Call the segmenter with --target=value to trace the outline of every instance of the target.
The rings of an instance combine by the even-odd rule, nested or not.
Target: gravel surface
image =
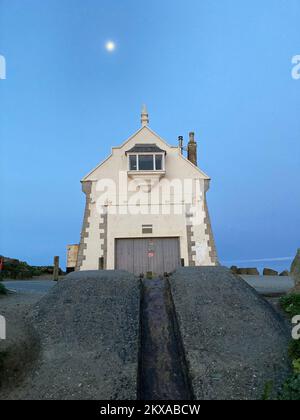
[[[198,268],[182,268],[170,277],[170,284],[191,378],[194,394],[197,399],[243,399],[258,399],[262,397],[265,385],[269,381],[273,381],[275,391],[289,373],[289,362],[287,354],[287,350],[290,334],[287,324],[274,309],[239,277],[232,274],[228,269],[221,267],[200,267]]]
[[[0,315],[4,316],[6,320],[6,340],[0,340],[0,399],[7,397],[11,390],[17,385],[22,383],[22,381],[34,364],[39,354],[40,349],[39,344],[39,340],[30,322],[27,321],[28,314],[36,303],[41,299],[42,295],[36,294],[18,294],[13,293],[0,297]]]
[[[13,390],[6,398],[15,399],[136,399],[139,343],[140,282],[129,273],[120,271],[87,272],[72,273],[59,283],[35,306],[30,318],[41,343],[41,354],[33,370],[21,386]]]

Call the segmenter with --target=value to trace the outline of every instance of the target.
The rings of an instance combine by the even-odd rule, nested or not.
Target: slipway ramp
[[[41,349],[40,356],[31,372],[20,386],[4,397],[7,399],[97,399],[101,400],[122,399],[135,400],[137,396],[140,308],[140,281],[126,271],[87,271],[72,273],[58,283],[35,307],[29,319],[39,338]]]
[[[272,382],[274,391],[277,391],[289,372],[289,363],[287,353],[288,343],[290,339],[289,329],[283,318],[240,277],[233,274],[227,269],[223,267],[197,267],[178,269],[170,278],[170,286],[178,325],[182,340],[194,398],[199,399],[213,400],[218,399],[233,400],[261,399],[266,384]]]
[[[17,381],[14,387],[4,388],[0,394],[0,399],[44,399],[133,400],[144,397],[150,399],[203,399],[212,400],[261,399],[266,385],[272,381],[275,394],[290,371],[287,353],[290,331],[283,318],[240,277],[221,267],[199,267],[195,268],[181,268],[168,279],[145,280],[142,284],[140,280],[125,271],[91,271],[71,273],[35,305],[26,322],[30,329],[30,334],[24,330],[24,343],[27,336],[27,354],[32,354],[30,361],[30,370],[22,382]],[[18,353],[17,358],[19,365],[26,359]]]

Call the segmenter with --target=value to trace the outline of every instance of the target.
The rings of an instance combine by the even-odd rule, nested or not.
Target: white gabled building
[[[86,204],[76,267],[76,270],[124,269],[137,275],[151,273],[156,276],[171,272],[181,265],[189,266],[216,265],[217,259],[206,199],[206,193],[209,187],[210,178],[196,166],[196,143],[191,132],[187,149],[188,159],[183,156],[182,138],[179,138],[179,146],[171,146],[148,127],[148,114],[144,106],[141,117],[142,127],[121,146],[113,147],[111,155],[103,162],[82,179],[82,188],[86,196]]]

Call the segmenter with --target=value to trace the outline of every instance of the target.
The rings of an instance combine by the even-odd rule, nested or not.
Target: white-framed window
[[[165,166],[164,157],[164,153],[142,153],[138,154],[129,154],[128,157],[129,171],[164,171],[164,164]]]

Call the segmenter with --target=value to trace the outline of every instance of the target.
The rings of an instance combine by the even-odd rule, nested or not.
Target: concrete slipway
[[[141,364],[145,343],[141,338],[147,329],[141,335],[141,313],[140,304],[144,302],[140,280],[123,271],[90,272],[71,273],[35,305],[26,323],[34,327],[34,335],[40,349],[28,375],[18,386],[0,390],[0,399],[135,399],[142,395]],[[273,381],[276,390],[289,372],[287,349],[289,330],[284,321],[274,309],[240,278],[221,267],[181,268],[169,278],[165,302],[169,306],[164,314],[170,314],[171,336],[180,342],[176,347],[180,353],[179,359],[184,362],[183,370],[188,382],[191,398],[198,399],[260,399],[266,382]],[[160,305],[159,295],[155,302],[159,311]],[[177,377],[176,373],[168,372],[169,377]],[[157,346],[153,348],[168,348],[169,346]]]
[[[275,391],[282,383],[289,371],[287,350],[290,334],[286,323],[276,311],[238,276],[232,274],[228,269],[222,267],[180,268],[170,279],[171,290],[189,370],[195,399],[257,399],[261,397],[266,383],[272,380]]]

